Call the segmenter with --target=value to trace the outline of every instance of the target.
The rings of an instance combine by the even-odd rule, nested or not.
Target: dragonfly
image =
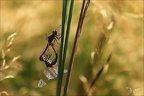
[[[40,60],[41,61],[45,63],[46,67],[46,68],[43,72],[44,77],[41,78],[38,83],[38,87],[42,87],[45,86],[48,81],[57,77],[58,73],[58,67],[56,65],[58,58],[58,53],[55,48],[54,45],[56,41],[59,45],[58,41],[61,37],[60,38],[60,34],[57,33],[57,30],[54,30],[51,35],[47,37],[48,39],[48,44],[47,44],[45,49],[42,54],[41,54],[39,58]],[[53,50],[55,55],[55,58],[51,59],[52,55],[49,51],[49,49],[51,46]],[[66,71],[68,70],[64,69],[64,73],[68,72]]]
[[[56,52],[55,57],[53,60],[48,59],[52,56],[51,54],[45,55],[43,61],[44,59],[44,61],[47,66],[45,70],[43,72],[44,77],[40,79],[38,83],[38,87],[42,87],[46,85],[46,84],[49,80],[54,79],[57,77],[58,73],[58,67],[54,64],[56,64],[58,58],[58,54]],[[68,70],[64,69],[64,73],[68,72],[66,71]]]
[[[42,87],[46,85],[47,84],[49,80],[55,79],[58,75],[58,67],[54,65],[55,66],[49,67],[47,67],[43,72],[44,77],[41,78],[38,83],[38,87]],[[68,70],[64,69],[64,73],[67,73],[67,71]]]
[[[50,45],[56,54],[57,53],[55,47],[54,48],[55,42],[59,45],[59,42],[57,41],[60,41],[61,35],[61,33],[58,34],[58,29],[60,29],[61,25],[55,30],[51,32],[53,33],[49,36],[47,36],[48,42],[46,47],[42,54],[40,55],[39,60],[42,61],[43,61],[43,56],[45,53],[47,49],[48,51],[49,47]]]
[[[48,49],[49,51],[48,47],[51,47],[47,44],[45,49],[39,58],[40,60],[40,61],[44,62],[47,67],[50,67],[56,64],[58,58],[58,54],[55,48],[53,47],[55,46],[50,46],[53,48],[55,55],[55,59],[54,60],[50,60],[50,57],[53,55],[50,53],[46,53],[47,51]]]
[[[55,30],[51,32],[53,33],[49,36],[47,36],[48,41],[49,45],[53,45],[56,41],[59,45],[58,41],[61,37],[61,33],[58,34],[58,29],[60,29],[61,25]],[[53,43],[52,44],[52,42],[53,42]]]

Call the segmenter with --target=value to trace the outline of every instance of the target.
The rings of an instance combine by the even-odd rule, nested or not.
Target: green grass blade
[[[68,11],[67,13],[68,4],[67,0],[63,0],[63,4],[62,15],[62,27],[61,31],[62,29],[61,36],[61,43],[60,50],[59,59],[58,74],[57,88],[56,92],[56,96],[60,96],[61,92],[62,80],[63,73],[62,69],[63,59],[63,53],[64,47],[65,41],[64,43],[65,39],[66,26],[67,16]]]
[[[65,46],[64,46],[64,60],[63,61],[64,62],[64,65],[62,66],[62,70],[64,70],[65,60],[66,59],[67,46],[68,46],[69,31],[70,32],[71,20],[72,19],[72,12],[73,12],[74,0],[71,0],[70,11],[69,10],[68,25],[67,24],[66,39],[65,39]],[[66,92],[64,91],[64,92]],[[64,89],[65,90],[65,89]],[[65,94],[65,93],[64,93]],[[65,95],[64,95],[65,96]]]
[[[64,96],[68,95],[67,94],[67,92],[70,80],[71,72],[73,64],[76,51],[78,43],[78,42],[80,35],[82,27],[82,26],[84,19],[88,6],[90,2],[90,0],[87,1],[89,2],[87,2],[85,7],[84,8],[85,2],[85,0],[84,0],[82,4],[81,13],[80,14],[79,21],[76,34],[74,43],[72,52],[70,60],[69,69],[68,67],[68,72],[65,85],[64,90]]]

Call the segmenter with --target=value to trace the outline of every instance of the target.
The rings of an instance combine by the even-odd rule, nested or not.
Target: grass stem
[[[84,0],[82,4],[81,11],[78,24],[77,31],[75,37],[75,39],[72,52],[70,60],[69,69],[68,67],[68,72],[65,85],[64,89],[64,93],[63,96],[66,96],[67,94],[67,92],[70,80],[71,73],[73,65],[76,52],[77,46],[78,46],[78,42],[79,40],[82,27],[85,15],[89,5],[90,1],[91,0],[88,0],[86,4],[85,3],[86,0]]]
[[[58,74],[58,80],[57,87],[56,96],[60,96],[61,92],[62,83],[64,70],[65,61],[67,48],[69,35],[70,28],[72,15],[74,0],[71,0],[71,3],[70,10],[68,6],[70,2],[68,1],[70,0],[63,0],[63,4],[62,19],[62,31],[61,36],[62,34],[61,39],[61,45],[59,59],[59,66],[58,71],[59,69]],[[67,19],[68,13],[69,11],[69,16]]]

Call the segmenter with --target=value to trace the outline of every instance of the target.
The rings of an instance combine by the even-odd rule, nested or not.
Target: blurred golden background
[[[106,60],[110,52],[112,52],[112,57],[109,63],[109,67],[106,73],[103,73],[101,77],[96,81],[92,95],[93,96],[118,96],[129,95],[140,96],[144,95],[144,82],[143,49],[143,23],[144,1],[142,0],[105,0],[101,1],[95,0],[91,0],[91,2],[87,12],[83,27],[81,36],[76,55],[69,87],[68,96],[78,96],[82,95],[86,92],[85,87],[90,84],[87,82],[81,82],[85,79],[89,80],[91,78],[94,77]],[[46,86],[39,88],[37,86],[38,81],[41,77],[45,68],[45,64],[39,61],[39,57],[46,45],[46,33],[48,35],[60,25],[61,25],[62,5],[62,0],[42,0],[44,1],[36,0],[29,1],[27,0],[16,0],[6,1],[2,0],[0,3],[0,49],[1,53],[0,62],[0,92],[1,96],[46,96],[55,95],[57,79],[50,80]],[[77,25],[79,17],[82,0],[75,0],[69,42],[65,68],[67,69],[71,52]],[[100,41],[100,37],[104,34],[109,34],[108,41],[103,51],[103,54],[93,68],[92,66],[91,53],[95,50],[97,50],[97,47]],[[112,21],[114,24],[111,30],[107,33],[105,33],[105,30]],[[64,80],[65,82],[66,73],[64,76]],[[91,76],[89,79],[88,76]]]

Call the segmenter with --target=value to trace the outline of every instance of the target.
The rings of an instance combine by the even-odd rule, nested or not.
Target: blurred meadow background
[[[106,61],[110,53],[112,53],[112,57],[107,66],[104,70],[101,75],[95,83],[90,94],[88,95],[97,96],[140,96],[144,95],[144,82],[143,49],[143,31],[144,22],[143,24],[144,1],[142,0],[91,0],[84,22],[80,39],[76,54],[76,55],[68,91],[68,96],[82,96],[86,94],[91,83],[93,79],[99,71]],[[43,51],[47,43],[46,38],[46,33],[48,35],[60,25],[61,25],[62,7],[62,1],[60,0],[16,0],[1,0],[0,3],[0,96],[54,96],[56,92],[56,87],[57,79],[50,80],[47,85],[41,88],[37,87],[37,84],[40,78],[42,77],[43,71],[46,67],[44,63],[39,61],[39,57]],[[80,12],[82,0],[75,0],[71,27],[65,69],[69,68],[68,67],[69,61],[75,34]],[[63,86],[65,82],[66,74],[64,74]]]

